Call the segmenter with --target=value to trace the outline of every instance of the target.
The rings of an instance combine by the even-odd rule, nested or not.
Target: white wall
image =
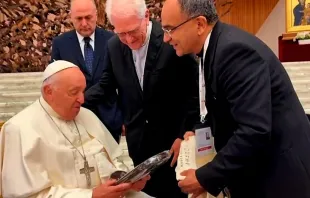
[[[278,57],[278,37],[285,33],[285,26],[286,28],[285,21],[285,0],[279,0],[279,1],[265,21],[264,23],[259,30],[256,35],[259,38],[269,46]]]

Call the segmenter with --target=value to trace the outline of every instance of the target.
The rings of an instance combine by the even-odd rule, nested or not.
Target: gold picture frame
[[[305,31],[310,31],[310,0],[286,0],[286,32],[289,33]],[[301,2],[305,2],[303,7],[303,5],[299,3]]]

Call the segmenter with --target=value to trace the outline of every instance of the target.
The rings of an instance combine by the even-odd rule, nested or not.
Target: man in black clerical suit
[[[52,48],[51,61],[58,60],[64,60],[69,61],[79,66],[85,77],[87,82],[86,90],[97,82],[98,82],[106,66],[103,61],[107,45],[107,41],[113,36],[113,33],[102,29],[103,28],[96,28],[97,16],[96,6],[93,0],[73,0],[71,3],[71,8],[70,13],[72,22],[75,28],[75,30],[64,33],[53,40]],[[103,122],[118,143],[121,134],[123,119],[119,107],[118,108],[116,89],[110,95],[91,109],[99,118]]]
[[[179,188],[176,180],[175,167],[169,167],[177,161],[181,140],[185,132],[193,130],[194,122],[199,120],[198,85],[198,65],[193,56],[178,57],[172,47],[163,42],[163,32],[159,23],[154,20],[149,20],[149,12],[146,7],[144,0],[107,0],[106,5],[106,12],[109,20],[114,26],[114,31],[117,35],[109,40],[107,53],[105,57],[105,62],[108,66],[104,72],[99,83],[89,89],[85,94],[85,103],[90,106],[103,99],[109,95],[111,90],[118,89],[121,102],[121,107],[124,118],[124,122],[126,129],[126,137],[130,156],[136,166],[137,165],[152,156],[166,150],[171,150],[174,155],[169,162],[155,171],[147,185],[143,191],[152,196],[159,198],[170,198],[187,197]]]
[[[295,92],[291,82],[282,64],[270,49],[256,37],[237,28],[219,21],[213,1],[209,0],[166,0],[162,10],[162,25],[165,32],[164,41],[173,45],[179,57],[185,54],[202,52],[202,63],[199,67],[202,75],[199,85],[205,90],[205,94],[200,97],[200,101],[207,109],[201,108],[201,115],[206,115],[213,135],[217,154],[211,162],[196,170],[188,170],[184,172],[185,179],[178,183],[183,192],[198,194],[207,191],[215,196],[224,189],[228,189],[232,198],[273,198],[310,197],[310,125],[302,106]]]

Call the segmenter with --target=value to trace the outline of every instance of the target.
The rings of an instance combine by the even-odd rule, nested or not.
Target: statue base
[[[297,34],[298,33],[295,32],[291,33],[283,33],[282,36],[282,40],[293,40],[294,38]]]

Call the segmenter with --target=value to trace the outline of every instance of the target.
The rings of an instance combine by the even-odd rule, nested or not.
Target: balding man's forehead
[[[96,10],[97,6],[94,0],[71,0],[70,5],[70,9],[71,11],[73,7],[73,10],[76,6],[81,5],[85,5],[85,3],[89,5],[89,3],[91,3],[90,5],[93,5]]]
[[[162,25],[165,29],[166,28],[172,27],[176,25],[176,22],[178,22],[182,19],[182,15],[181,10],[179,4],[177,0],[166,0],[164,3],[162,10],[161,17],[162,15]]]

